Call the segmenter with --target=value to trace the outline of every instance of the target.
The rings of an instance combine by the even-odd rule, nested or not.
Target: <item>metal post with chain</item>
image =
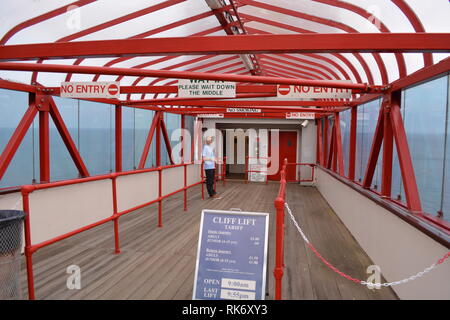
[[[335,267],[331,264],[324,258],[320,254],[314,247],[308,239],[293,215],[291,210],[287,202],[284,203],[285,207],[287,210],[291,220],[303,239],[307,245],[315,254],[318,258],[322,261],[333,271],[343,277],[349,280],[362,285],[370,287],[375,287],[377,288],[382,286],[385,287],[393,286],[406,283],[410,281],[415,280],[423,276],[445,262],[450,256],[450,252],[448,252],[440,259],[438,261],[422,271],[405,279],[393,282],[379,283],[374,283],[368,282],[354,278],[346,274]]]

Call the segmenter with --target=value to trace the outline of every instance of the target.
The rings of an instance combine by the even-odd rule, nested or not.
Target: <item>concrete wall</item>
[[[379,266],[384,277],[390,282],[401,280],[422,271],[434,263],[450,250],[448,249],[394,214],[335,178],[321,169],[316,169],[316,186],[320,192],[361,246],[367,253],[375,264]],[[401,299],[450,299],[450,260],[446,262],[421,278],[407,283],[392,287]]]

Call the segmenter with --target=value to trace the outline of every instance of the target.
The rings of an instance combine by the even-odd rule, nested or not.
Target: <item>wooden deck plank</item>
[[[217,186],[222,199],[201,199],[200,185],[188,191],[188,211],[183,211],[183,194],[179,193],[163,201],[163,228],[157,228],[157,203],[121,217],[119,224],[121,253],[114,255],[114,243],[113,224],[109,223],[41,249],[34,256],[34,265],[36,296],[41,299],[191,299],[197,250],[201,209],[228,210],[232,208],[239,208],[244,211],[269,212],[269,251],[267,275],[267,298],[272,300],[274,289],[273,273],[275,246],[275,217],[273,203],[279,188],[278,183],[260,184],[254,183],[228,182],[224,189],[220,182]],[[367,278],[365,270],[372,262],[315,188],[289,184],[287,188],[287,199],[296,217],[307,235],[322,255],[337,267],[353,276]],[[283,299],[396,299],[391,289],[385,288],[374,292],[340,277],[328,269],[306,246],[286,214],[285,273],[283,284]],[[66,286],[66,267],[73,264],[81,267],[82,290],[68,290]],[[23,293],[26,292],[25,263],[21,269]]]

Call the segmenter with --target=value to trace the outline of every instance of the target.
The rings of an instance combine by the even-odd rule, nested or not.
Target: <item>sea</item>
[[[435,141],[435,139],[418,135],[408,137],[422,204],[424,211],[434,215],[439,211],[443,211],[445,220],[450,221],[450,152],[447,152],[446,162],[444,167],[444,152],[443,147],[433,143],[424,143],[424,141]],[[98,175],[113,172],[115,168],[115,159],[114,155],[115,145],[113,128],[84,128],[80,130],[73,128],[69,128],[72,137],[91,175]],[[39,182],[39,137],[37,128],[33,127],[29,130],[4,176],[0,181],[0,188],[5,188]],[[78,172],[56,129],[53,126],[50,130],[50,146],[51,180],[55,181],[74,178],[78,177]],[[123,171],[132,170],[137,167],[148,131],[144,129],[123,128]],[[405,202],[405,197],[397,158],[395,152],[393,170],[393,197]],[[0,150],[3,150],[14,129],[10,128],[0,128]],[[155,165],[155,145],[153,142],[145,167],[151,167]],[[376,172],[373,187],[379,188],[381,176],[381,160]],[[169,164],[169,159],[163,144],[162,149],[162,165]],[[358,164],[357,169],[357,176],[364,172],[364,164]],[[370,150],[364,150],[365,154]]]

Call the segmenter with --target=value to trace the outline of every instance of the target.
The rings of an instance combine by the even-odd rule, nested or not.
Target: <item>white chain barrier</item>
[[[332,270],[343,277],[356,283],[361,284],[365,286],[374,287],[378,288],[382,286],[385,287],[393,286],[406,283],[410,281],[415,280],[423,276],[428,273],[446,260],[450,257],[450,252],[448,252],[440,259],[438,261],[422,271],[416,274],[405,279],[399,281],[382,283],[377,283],[367,282],[362,280],[356,279],[342,272],[332,265],[320,255],[320,254],[314,247],[310,242],[301,228],[297,222],[290,209],[288,203],[284,203],[291,220],[305,242],[316,255],[322,261]]]

